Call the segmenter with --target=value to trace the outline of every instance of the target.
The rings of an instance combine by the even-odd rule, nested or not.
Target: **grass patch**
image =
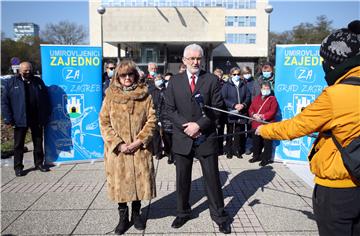
[[[14,140],[7,140],[9,141],[5,141],[1,143],[1,153],[6,152],[12,151],[14,148]],[[28,131],[25,138],[25,144],[26,144],[32,141],[31,135],[30,131]]]

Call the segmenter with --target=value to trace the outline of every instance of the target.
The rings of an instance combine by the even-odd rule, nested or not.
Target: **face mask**
[[[265,79],[268,79],[272,76],[272,72],[264,72],[266,71],[262,72],[262,74]]]
[[[243,77],[247,80],[248,80],[253,76],[250,74],[244,74]]]
[[[23,73],[22,76],[24,79],[29,79],[30,75],[30,73]]]
[[[162,80],[156,80],[155,82],[155,86],[160,87],[162,87],[164,83],[164,81]]]
[[[270,95],[271,91],[266,89],[267,90],[263,89],[262,88],[261,93],[263,96],[267,96]]]
[[[112,77],[114,73],[114,71],[113,70],[109,70],[107,73],[109,78],[113,78]]]
[[[240,76],[238,75],[234,76],[233,75],[232,79],[234,82],[238,82],[240,80]]]
[[[150,74],[152,77],[156,77],[157,73],[152,71],[151,70]]]

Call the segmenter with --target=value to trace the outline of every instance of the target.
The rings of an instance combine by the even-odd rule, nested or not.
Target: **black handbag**
[[[351,141],[352,142],[345,147],[342,147],[340,143],[338,142],[333,134],[331,134],[333,140],[336,146],[340,152],[344,165],[349,172],[351,176],[353,176],[356,180],[360,182],[360,136]]]

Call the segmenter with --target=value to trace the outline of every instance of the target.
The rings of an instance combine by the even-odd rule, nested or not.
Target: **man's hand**
[[[5,125],[7,129],[14,128],[14,125],[12,124],[5,124]]]
[[[197,138],[195,137],[199,136],[200,127],[199,126],[196,122],[190,122],[183,124],[185,134],[186,134],[191,137],[193,138]]]
[[[262,127],[262,125],[261,125],[258,127],[257,128],[255,132],[255,136],[256,135],[262,136],[260,134],[260,130]]]
[[[244,107],[244,105],[242,104],[236,104],[234,108],[238,111],[241,111]]]

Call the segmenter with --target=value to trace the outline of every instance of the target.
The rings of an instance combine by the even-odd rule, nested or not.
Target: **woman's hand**
[[[244,107],[244,105],[242,104],[236,104],[234,108],[238,111],[241,111]]]
[[[123,153],[129,153],[129,148],[128,147],[129,145],[124,143],[122,144],[120,144],[120,150],[119,151]]]
[[[129,153],[133,153],[141,147],[142,143],[138,138],[137,140],[136,140],[128,145],[127,147],[129,151]]]
[[[263,119],[263,115],[259,114],[255,114],[254,113],[253,118],[259,121],[262,121]]]

